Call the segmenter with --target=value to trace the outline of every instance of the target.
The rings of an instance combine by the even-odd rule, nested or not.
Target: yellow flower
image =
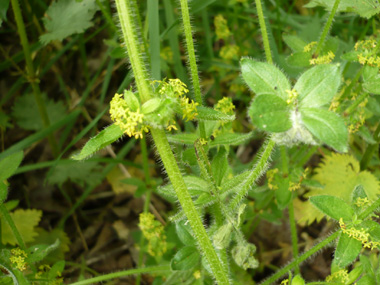
[[[110,112],[111,118],[120,128],[126,134],[131,137],[135,137],[137,139],[143,137],[143,132],[148,132],[149,130],[147,125],[143,123],[144,114],[140,113],[140,107],[134,112],[129,109],[126,102],[120,94],[115,94],[114,98],[111,100],[110,107]]]
[[[18,270],[22,271],[26,270],[27,264],[25,260],[27,257],[27,253],[19,248],[15,248],[11,250],[11,255],[10,260],[13,266],[17,268]]]
[[[199,104],[194,102],[194,100],[190,100],[190,99],[186,97],[182,97],[180,100],[180,104],[182,109],[183,115],[183,119],[187,118],[186,119],[186,121],[194,120],[198,114],[197,111],[196,106],[200,105]]]
[[[309,44],[304,47],[304,52],[309,52],[313,49],[312,48],[318,43],[314,41],[315,42],[310,42]]]
[[[219,111],[226,114],[230,114],[230,115],[234,113],[235,107],[233,103],[232,104],[232,99],[228,97],[224,97],[223,99],[219,100],[215,107],[215,110]]]
[[[226,20],[223,16],[219,14],[214,18],[215,32],[218,39],[227,39],[231,34],[231,33],[227,25],[227,21]]]
[[[148,253],[152,256],[161,257],[165,253],[167,249],[166,236],[164,232],[164,228],[161,223],[157,221],[151,213],[141,213],[140,216],[139,226],[144,236],[148,241]]]
[[[319,56],[316,58],[310,59],[310,63],[311,65],[326,64],[331,63],[335,56],[335,54],[331,51],[330,51],[326,54],[328,55]]]

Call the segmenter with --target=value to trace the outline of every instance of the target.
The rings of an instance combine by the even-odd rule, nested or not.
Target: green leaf
[[[180,144],[191,145],[193,146],[196,139],[197,141],[198,137],[197,134],[193,133],[181,133],[179,134],[171,135],[167,135],[168,141],[171,143]]]
[[[0,181],[3,181],[7,179],[12,176],[19,166],[20,165],[23,158],[23,152],[19,151],[8,156],[0,161]]]
[[[65,266],[65,261],[63,260],[56,262],[51,268],[49,271],[48,276],[49,279],[52,280],[56,278],[61,276]]]
[[[102,169],[100,165],[96,162],[92,161],[86,161],[70,164],[60,164],[53,168],[51,173],[47,180],[49,184],[56,184],[61,186],[63,183],[69,180],[83,187],[86,185],[91,185],[95,186],[100,184],[102,178],[100,174]]]
[[[284,100],[288,99],[287,98],[286,90],[290,90],[290,83],[286,77],[278,68],[271,64],[263,62],[259,62],[248,58],[244,58],[240,61],[241,67],[242,75],[244,79],[247,84],[256,95],[267,94],[273,94],[278,96]]]
[[[215,147],[220,145],[235,146],[240,145],[245,143],[252,138],[254,133],[250,132],[251,133],[223,133],[217,136],[213,141],[209,142],[209,146],[211,147]]]
[[[362,248],[362,244],[360,241],[350,237],[346,234],[342,233],[340,237],[335,251],[334,258],[334,262],[336,262],[336,264],[342,268],[344,268],[352,263],[356,259],[360,252]]]
[[[377,76],[379,72],[379,67],[369,66],[370,65],[366,65],[362,67],[364,68],[363,69],[362,76],[364,82],[369,80]]]
[[[39,130],[44,128],[42,120],[39,114],[39,110],[33,95],[31,94],[26,94],[17,98],[14,105],[12,109],[12,116],[20,127],[26,130]],[[55,102],[47,97],[43,92],[42,97],[45,102],[48,116],[51,124],[57,122],[64,118],[66,114],[66,109],[63,103],[60,101]]]
[[[0,28],[2,24],[2,22],[7,20],[7,15],[6,17],[7,11],[9,7],[10,0],[3,0],[1,1],[0,2]]]
[[[8,194],[8,189],[6,185],[5,185],[3,181],[0,181],[0,205],[4,203],[7,198]]]
[[[196,196],[200,195],[204,193],[208,193],[209,184],[203,179],[197,176],[194,176],[188,175],[183,177],[185,183],[191,196]],[[157,191],[165,197],[172,197],[176,199],[174,200],[177,200],[177,196],[173,186],[171,183],[169,183],[163,186],[159,187],[158,187]]]
[[[275,192],[275,195],[278,206],[280,210],[282,210],[286,208],[290,202],[292,198],[292,191],[289,190],[289,177],[284,178],[282,177],[281,176],[282,179],[278,181],[278,188]]]
[[[284,35],[282,36],[285,43],[291,48],[293,52],[302,52],[307,44],[307,42],[306,42],[299,37],[295,35]]]
[[[44,244],[34,245],[28,248],[28,255],[27,262],[30,263],[35,263],[41,261],[51,252],[55,250],[59,247],[60,243],[59,239],[57,239],[54,243],[50,245]]]
[[[326,110],[314,108],[301,108],[302,121],[304,125],[316,138],[340,152],[347,152],[348,148],[348,132],[343,120],[336,114],[332,112]]]
[[[378,0],[354,0],[355,2],[353,11],[357,13],[362,17],[367,18],[367,19],[379,13],[380,13],[380,5]]]
[[[47,10],[45,14],[48,15],[43,20],[47,33],[41,36],[40,37],[40,41],[45,45],[54,40],[62,41],[62,40],[71,35],[78,33],[82,33],[93,25],[91,21],[98,8],[95,0],[78,1],[74,0],[59,0],[52,3],[52,4]]]
[[[190,246],[185,246],[180,250],[178,251],[171,261],[171,269],[174,270],[190,270],[192,269],[199,263],[200,259],[200,255],[196,247]]]
[[[353,50],[343,54],[341,57],[341,59],[351,62],[358,62],[358,55],[362,53],[361,51],[357,51]]]
[[[118,125],[113,124],[102,131],[94,137],[89,140],[83,148],[80,153],[72,156],[71,158],[75,160],[82,160],[92,155],[96,152],[114,142],[119,139],[123,134],[123,132]]]
[[[53,263],[65,259],[65,253],[70,250],[69,244],[70,246],[70,240],[65,232],[61,229],[57,228],[50,231],[47,231],[39,227],[35,230],[38,235],[33,242],[33,244],[53,244],[57,239],[60,241],[59,246],[48,254],[43,260],[48,263]]]
[[[228,158],[228,153],[225,147],[221,147],[218,152],[216,156],[214,158],[211,164],[211,168],[212,174],[217,186],[220,186],[228,170],[228,163],[227,156]]]
[[[312,57],[310,53],[308,52],[297,52],[290,55],[290,56],[286,58],[287,63],[290,65],[297,67],[309,67],[310,65],[310,60]]]
[[[141,112],[144,114],[148,114],[153,112],[159,108],[161,103],[161,100],[158,98],[152,98],[143,104],[141,108]]]
[[[25,243],[32,242],[37,235],[38,235],[35,230],[35,226],[37,226],[40,221],[42,215],[42,211],[29,209],[25,210],[19,209],[9,214],[10,215]],[[6,222],[1,217],[2,243],[5,244],[16,245],[17,243],[12,231]]]
[[[359,184],[360,185],[355,186],[354,190],[352,194],[352,198],[351,203],[352,207],[354,210],[356,214],[358,214],[364,210],[363,207],[359,207],[356,205],[355,204],[359,198],[363,199],[368,197],[367,196],[364,190],[363,185]]]
[[[300,77],[294,87],[294,88],[298,93],[299,107],[320,107],[329,103],[330,103],[333,98],[337,92],[341,81],[341,76],[340,72],[339,65],[330,65],[323,64],[325,65],[318,65],[308,70],[304,73]]]
[[[353,209],[343,200],[337,197],[328,195],[322,195],[318,196],[314,196],[310,197],[310,202],[319,210],[326,215],[338,221],[341,217],[345,221],[351,221],[353,217],[354,213]]]
[[[196,246],[197,244],[197,242],[195,238],[191,228],[188,222],[183,220],[176,223],[176,231],[179,238],[184,245],[192,246]]]
[[[248,170],[236,175],[231,179],[226,180],[221,186],[222,187],[221,192],[221,194],[225,194],[233,192],[235,192],[242,187],[241,183],[245,183],[251,172],[252,171]]]
[[[235,119],[235,115],[229,115],[211,108],[200,106],[197,107],[197,111],[198,115],[195,117],[199,120],[204,121],[220,121],[225,122],[232,121]]]
[[[262,130],[272,132],[282,132],[286,131],[291,128],[292,124],[290,117],[289,105],[285,101],[279,97],[275,95],[271,94],[264,94],[256,97],[253,102],[249,108],[248,113],[251,119],[252,119],[252,123]]]
[[[379,95],[380,93],[380,77],[378,74],[377,76],[370,79],[369,79],[362,84],[364,85],[362,85],[365,91],[374,94]]]

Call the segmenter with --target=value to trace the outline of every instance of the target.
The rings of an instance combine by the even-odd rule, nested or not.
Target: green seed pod
[[[225,224],[216,231],[213,237],[213,242],[216,248],[218,249],[222,249],[227,248],[231,240],[232,226],[232,224],[230,223],[226,223],[228,224]]]
[[[253,255],[256,251],[256,247],[254,244],[246,243],[244,244],[239,244],[234,247],[231,252],[233,258],[238,266],[242,267],[245,270],[249,268],[257,268],[258,266],[258,262],[254,257]]]
[[[138,97],[133,92],[129,90],[125,90],[124,93],[124,98],[127,103],[128,107],[130,110],[135,112],[136,111],[140,108],[140,103]]]
[[[144,115],[146,115],[155,111],[156,110],[160,107],[161,101],[159,98],[154,98],[149,100],[142,105],[142,110],[141,110]]]
[[[305,282],[303,278],[299,275],[298,275],[294,277],[291,282],[291,285],[305,285]]]

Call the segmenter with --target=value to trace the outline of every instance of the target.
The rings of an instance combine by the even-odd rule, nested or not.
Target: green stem
[[[261,285],[268,285],[272,284],[278,279],[289,272],[291,270],[316,253],[329,244],[338,237],[341,231],[339,230],[334,233],[322,241],[318,244],[302,255],[300,256],[292,262],[278,271],[270,277],[264,281]]]
[[[348,115],[356,111],[357,106],[365,100],[369,95],[368,93],[364,92],[358,96],[353,103],[353,104],[348,107],[343,113]]]
[[[292,198],[288,206],[289,221],[291,233],[291,237],[293,254],[293,258],[297,257],[299,253],[298,248],[298,244],[297,231],[295,218],[294,214],[293,195],[292,193]],[[285,146],[281,146],[280,148],[282,165],[282,171],[284,176],[288,177],[289,175],[289,170],[288,166],[289,164],[287,151]],[[300,272],[299,266],[298,265],[295,269],[295,274],[299,274]]]
[[[321,51],[323,46],[330,29],[332,25],[333,19],[337,11],[340,1],[341,0],[335,0],[335,2],[331,12],[327,21],[325,25],[324,29],[318,42],[318,44],[315,53],[318,56]]]
[[[39,81],[36,75],[34,68],[31,54],[28,40],[23,19],[18,0],[11,0],[17,26],[17,28],[20,38],[21,43],[25,57],[26,65],[28,80],[32,87],[35,100],[37,104],[40,116],[44,126],[46,128],[50,126],[50,121],[47,113],[46,108],[38,83]],[[58,147],[53,135],[49,135],[48,140],[53,152],[54,156],[57,156],[59,152]]]
[[[25,251],[26,249],[26,247],[22,237],[17,228],[8,211],[4,204],[1,204],[0,206],[0,210],[1,216],[8,225],[10,228],[17,242],[21,249]]]
[[[147,148],[146,139],[147,138],[143,137],[140,144],[141,146],[141,151],[143,162],[143,168],[145,180],[145,183],[147,187],[147,192],[146,190],[144,205],[143,212],[146,213],[149,211],[149,207],[151,194],[152,193],[150,176],[149,169],[148,155]],[[140,247],[138,262],[138,268],[141,268],[143,264],[144,254],[143,248],[145,243],[145,239],[144,235],[141,235],[140,240],[139,249]],[[136,279],[136,285],[139,285],[141,281],[141,275],[138,275]]]
[[[84,280],[72,283],[70,284],[73,285],[97,284],[99,282],[100,282],[117,278],[122,277],[139,274],[146,274],[157,273],[165,271],[171,271],[170,266],[153,266],[155,267],[150,267],[135,269],[128,270],[124,271],[116,272]]]
[[[260,158],[258,162],[254,166],[251,172],[251,173],[244,182],[240,189],[236,194],[229,205],[230,210],[233,211],[235,210],[237,206],[241,203],[241,200],[245,197],[248,192],[248,191],[259,177],[264,173],[267,168],[268,162],[270,158],[270,156],[275,145],[275,143],[273,140],[269,140],[266,144],[266,146],[262,154],[259,154]]]
[[[218,284],[229,284],[229,280],[222,264],[214,249],[205,229],[194,205],[186,186],[181,173],[177,164],[164,131],[159,129],[152,129],[151,133],[162,161],[175,190],[179,201],[188,219],[203,253],[206,257],[209,263]]]
[[[263,41],[266,58],[268,63],[273,64],[273,61],[270,48],[267,30],[265,22],[261,0],[255,0],[257,11],[259,19],[259,23],[261,30]]]
[[[144,61],[143,61],[141,49],[140,50],[141,44],[137,37],[136,29],[132,11],[133,11],[133,4],[131,0],[117,0],[115,1],[118,14],[123,37],[128,53],[131,66],[134,73],[135,78],[137,87],[142,103],[145,102],[151,98],[151,90],[148,85],[146,81],[148,77],[148,74],[146,70]]]
[[[192,32],[190,20],[188,4],[188,0],[180,0],[181,10],[184,30],[189,61],[190,69],[192,80],[193,88],[195,97],[195,101],[201,105],[203,105],[203,102],[200,87],[200,82],[198,74],[198,69],[197,65],[196,60],[194,45]],[[206,138],[205,128],[203,122],[199,122],[199,126],[200,134],[202,138]]]
[[[378,146],[380,142],[380,123],[379,123],[373,135],[373,139],[378,142],[376,144],[372,144],[368,146],[360,162],[360,168],[362,171],[366,169],[372,157],[373,153],[376,149]]]
[[[147,6],[148,11],[149,27],[149,44],[150,60],[151,75],[154,80],[161,80],[161,65],[160,50],[159,19],[159,11],[158,0],[149,0]]]
[[[166,171],[178,197],[178,199],[187,217],[194,232],[201,249],[209,264],[216,280],[220,284],[229,284],[229,279],[219,258],[216,253],[195,207],[184,181],[181,173],[171,149],[164,130],[160,129],[152,129],[151,133]],[[135,26],[131,11],[131,0],[116,0],[116,5],[126,46],[135,76],[138,89],[140,96],[144,96],[145,100],[151,98],[150,89],[148,83],[148,78],[147,73],[144,68],[144,65],[138,45],[138,41],[135,32]]]

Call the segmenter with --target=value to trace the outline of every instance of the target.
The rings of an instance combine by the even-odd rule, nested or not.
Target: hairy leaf
[[[190,246],[186,246],[184,247],[178,251],[171,261],[171,269],[174,270],[189,270],[193,268],[199,263],[200,259],[200,255],[196,247]]]
[[[320,195],[318,196],[312,196],[309,201],[319,210],[324,214],[338,221],[342,218],[345,222],[353,220],[354,211],[347,202],[337,197],[328,195]]]
[[[362,248],[362,244],[360,241],[350,237],[346,234],[342,233],[339,239],[337,247],[335,251],[334,261],[339,267],[344,268],[349,265],[356,259],[360,252]]]
[[[221,145],[228,145],[235,146],[243,144],[253,137],[253,132],[249,132],[251,133],[224,133],[219,135],[212,141],[209,144],[210,147],[215,147]]]
[[[343,119],[336,114],[332,112],[326,110],[314,108],[304,108],[300,110],[302,115],[302,121],[305,127],[319,140],[335,149],[340,152],[346,152],[348,149],[348,132]]]
[[[337,92],[341,81],[341,77],[340,70],[338,65],[331,65],[323,64],[311,68],[301,75],[294,87],[294,88],[298,93],[299,106],[309,108],[314,107],[316,108],[325,105],[330,102]]]
[[[214,109],[201,106],[199,106],[198,108],[197,106],[197,110],[198,116],[197,114],[197,119],[203,121],[220,121],[225,122],[232,121],[235,119],[235,115],[229,115],[219,111],[215,110]]]
[[[96,152],[114,142],[123,136],[123,132],[120,128],[120,127],[114,124],[102,130],[99,134],[89,140],[83,148],[80,153],[72,156],[71,158],[75,160],[82,160],[92,155]]]
[[[278,96],[284,100],[288,99],[285,91],[290,89],[290,83],[286,77],[278,68],[271,64],[263,62],[259,62],[248,58],[244,58],[240,61],[242,74],[245,81],[250,88],[256,95],[267,94],[273,94]]]
[[[248,111],[249,115],[252,120],[252,123],[262,130],[270,132],[282,132],[286,131],[290,129],[292,125],[290,118],[289,106],[284,100],[277,96],[272,94],[263,94],[256,97],[253,102]]]
[[[7,179],[12,176],[19,166],[20,165],[23,158],[23,152],[21,151],[12,154],[8,156],[0,161],[0,181],[3,181]]]

